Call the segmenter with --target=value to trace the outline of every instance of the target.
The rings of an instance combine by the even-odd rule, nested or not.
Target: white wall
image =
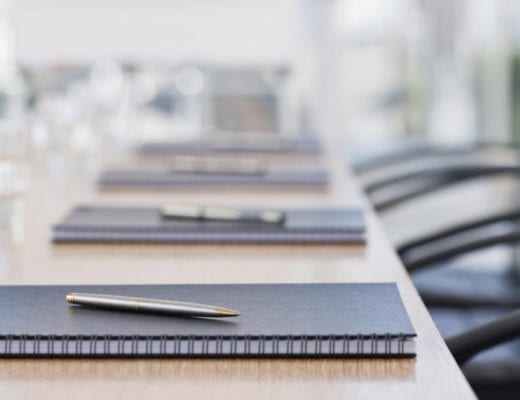
[[[157,61],[200,60],[216,62],[242,62],[261,63],[278,62],[291,58],[297,47],[298,24],[296,11],[298,0],[45,0],[16,0],[12,18],[16,37],[16,49],[18,60],[23,63],[39,64],[54,63],[79,63],[108,58]]]

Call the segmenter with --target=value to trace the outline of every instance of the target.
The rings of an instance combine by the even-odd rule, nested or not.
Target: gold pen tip
[[[219,307],[215,309],[221,316],[230,317],[239,316],[242,314],[237,311],[232,309],[220,307]]]
[[[74,295],[71,293],[70,293],[66,295],[66,301],[69,302],[73,302],[74,300]]]

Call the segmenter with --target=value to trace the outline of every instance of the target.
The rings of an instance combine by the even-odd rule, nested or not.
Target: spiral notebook
[[[415,353],[415,332],[404,307],[397,288],[394,283],[335,284],[257,284],[217,285],[25,286],[0,286],[0,357],[131,357],[135,358],[164,357],[240,358],[251,357],[413,357]],[[73,306],[65,302],[65,295],[71,291],[157,298],[219,305],[237,308],[243,315],[228,319],[194,318],[147,314]]]
[[[166,168],[142,168],[138,169],[111,169],[103,171],[98,180],[98,184],[104,188],[114,188],[137,187],[145,188],[154,187],[169,188],[174,189],[184,187],[218,186],[277,187],[283,186],[290,187],[313,187],[324,188],[329,182],[327,170],[320,168],[282,169],[268,170],[262,173],[212,173],[190,172],[180,172]]]
[[[56,242],[102,242],[115,243],[119,242],[166,243],[225,243],[286,244],[295,243],[340,244],[365,243],[365,225],[362,211],[358,209],[324,208],[318,209],[298,209],[282,211],[283,218],[275,223],[267,223],[249,218],[239,219],[234,221],[218,220],[208,220],[197,218],[165,218],[160,208],[115,207],[97,206],[78,206],[62,221],[52,227],[52,239]],[[248,216],[256,214],[261,211],[240,210],[241,215]]]
[[[322,150],[319,140],[315,137],[291,138],[256,141],[229,141],[227,142],[203,139],[180,142],[149,142],[141,144],[137,150],[138,154],[143,155],[153,155],[164,156],[180,154],[185,155],[234,155],[238,154],[259,155],[312,155],[319,154]]]

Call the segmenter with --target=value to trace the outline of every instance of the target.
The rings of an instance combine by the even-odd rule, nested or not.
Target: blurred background
[[[2,0],[0,12],[0,52],[3,119],[13,120],[26,104],[55,123],[90,123],[104,113],[126,124],[125,108],[154,108],[168,118],[179,131],[198,130],[201,125],[228,129],[293,130],[301,124],[311,124],[317,129],[358,140],[378,140],[418,134],[433,136],[441,140],[458,141],[477,136],[500,138],[520,135],[513,111],[518,105],[518,60],[517,56],[519,1],[465,0],[275,0],[170,1],[108,0]],[[250,96],[249,112],[258,113],[249,126],[232,115],[233,97]],[[136,129],[135,135],[148,135],[158,127],[146,125],[143,115],[144,129]],[[118,136],[113,126],[109,135]],[[215,100],[227,96],[225,103]]]
[[[520,120],[515,110],[520,107],[520,23],[520,2],[515,0],[222,0],[217,2],[208,0],[1,0],[0,5],[0,194],[5,200],[24,190],[33,170],[40,168],[61,168],[66,161],[117,153],[149,139],[171,140],[233,132],[237,134],[323,135],[345,143],[345,150],[353,159],[371,151],[390,148],[409,138],[452,144],[481,140],[514,141],[520,136]]]

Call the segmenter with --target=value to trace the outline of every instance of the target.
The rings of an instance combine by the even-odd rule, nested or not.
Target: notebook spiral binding
[[[221,231],[208,231],[204,232],[198,231],[171,231],[156,229],[133,229],[127,228],[119,230],[113,229],[103,229],[97,230],[82,228],[66,228],[54,227],[52,232],[54,241],[66,242],[71,241],[98,242],[132,242],[151,243],[185,242],[226,243],[276,243],[280,244],[287,243],[365,243],[365,234],[357,232],[334,232],[325,230],[314,232],[295,232],[257,231],[253,233],[237,229]]]
[[[381,357],[407,354],[405,344],[411,338],[403,334],[397,335],[366,335],[290,336],[191,336],[171,335],[151,336],[129,335],[122,336],[68,335],[59,336],[55,335],[0,335],[0,357],[202,357],[285,357],[311,357],[374,356]]]

